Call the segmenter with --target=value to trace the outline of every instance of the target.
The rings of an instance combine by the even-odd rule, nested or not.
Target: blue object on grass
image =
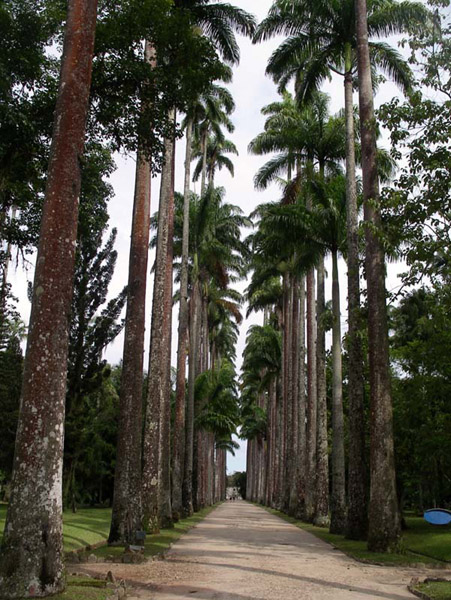
[[[428,522],[434,525],[446,525],[451,523],[451,511],[444,509],[440,509],[432,509],[425,511],[424,515],[424,519]]]

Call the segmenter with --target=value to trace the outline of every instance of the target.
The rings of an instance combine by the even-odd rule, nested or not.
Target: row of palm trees
[[[156,230],[156,254],[151,325],[151,338],[147,392],[143,407],[143,351],[151,206],[150,189],[152,163],[161,157],[152,157],[143,139],[138,148],[134,197],[116,471],[110,543],[134,544],[142,527],[150,532],[225,496],[225,451],[234,447],[231,437],[238,423],[237,392],[233,363],[240,299],[230,285],[243,274],[246,253],[240,239],[240,228],[248,223],[238,208],[225,202],[223,191],[214,187],[215,173],[223,167],[233,169],[227,154],[236,150],[222,132],[234,130],[230,118],[234,102],[222,84],[230,79],[230,66],[239,62],[239,48],[234,34],[253,35],[256,23],[251,15],[226,3],[211,3],[207,0],[175,0],[174,10],[188,11],[192,28],[208,38],[224,61],[221,83],[211,84],[186,113],[187,145],[184,197],[176,197],[174,190],[175,127],[177,116],[173,108],[168,111],[167,122],[175,126],[165,140]],[[15,460],[0,569],[0,595],[6,598],[43,597],[64,589],[61,482],[68,331],[67,322],[71,296],[80,182],[79,160],[84,140],[97,11],[97,0],[70,0],[51,159],[38,256]],[[174,431],[171,435],[171,347],[174,257],[180,257],[180,319]],[[193,176],[201,178],[201,195],[190,193],[191,162],[198,157],[199,165]],[[144,57],[151,69],[156,67],[157,54],[151,40],[144,41]]]
[[[397,545],[401,533],[395,482],[385,289],[385,258],[380,238],[379,179],[389,176],[392,164],[377,147],[373,100],[373,84],[378,70],[387,74],[407,93],[414,83],[409,66],[399,53],[379,38],[409,30],[412,26],[427,22],[427,11],[420,3],[370,0],[322,1],[316,2],[276,0],[254,37],[256,42],[284,33],[287,37],[271,56],[267,69],[283,93],[282,101],[265,107],[262,112],[268,116],[264,132],[252,141],[249,149],[256,154],[278,153],[255,175],[256,188],[263,188],[285,175],[282,202],[262,206],[256,211],[257,231],[253,236],[253,277],[247,292],[251,309],[265,308],[265,325],[250,332],[245,356],[243,377],[245,428],[250,438],[248,460],[248,496],[324,526],[330,520],[330,531],[356,539],[367,539],[370,550],[385,551]],[[364,360],[361,339],[362,321],[359,258],[358,190],[356,158],[362,167],[365,238],[365,273],[367,282],[371,417],[370,495],[368,500],[365,457]],[[345,460],[338,254],[346,258],[348,270],[348,449],[347,466]],[[331,458],[329,462],[326,386],[325,335],[328,317],[325,305],[324,257],[330,252],[332,259],[332,328]],[[343,113],[329,117],[326,96],[318,91],[323,80],[332,75],[344,76],[345,100]],[[359,91],[359,137],[352,90],[357,86]],[[290,81],[294,81],[295,99],[285,91]],[[273,339],[273,344],[260,345],[261,336]],[[329,467],[331,484],[329,498]]]

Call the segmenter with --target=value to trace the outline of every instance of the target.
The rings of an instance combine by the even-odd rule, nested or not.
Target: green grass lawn
[[[73,551],[87,546],[106,542],[109,531],[111,515],[111,509],[89,508],[91,509],[79,509],[75,514],[70,511],[65,511],[63,516],[64,522],[63,532],[64,536],[64,546],[66,551]],[[174,528],[161,530],[160,534],[148,535],[145,544],[145,556],[153,556],[164,551],[187,531],[204,519],[215,507],[209,507],[202,510],[191,517],[181,520],[175,524]],[[109,547],[105,546],[96,549],[94,553],[99,556],[117,556],[123,552],[123,547]],[[3,532],[6,514],[6,505],[2,504],[0,508],[0,534]]]
[[[342,536],[329,533],[327,529],[322,528],[296,520],[274,509],[266,510],[330,543],[347,554],[359,560],[381,563],[389,565],[410,565],[422,563],[426,565],[445,566],[447,562],[451,562],[451,528],[447,526],[434,526],[429,524],[420,517],[405,517],[409,529],[403,533],[402,547],[404,551],[399,554],[372,553],[367,550],[366,542],[347,540]]]
[[[204,508],[192,516],[181,520],[175,524],[173,528],[161,530],[159,534],[147,535],[144,550],[144,555],[150,557],[161,553],[165,551],[187,531],[202,521],[216,506]],[[113,556],[117,557],[123,553],[124,548],[120,546],[114,547],[103,546],[92,551],[97,556],[102,557]]]
[[[430,597],[433,600],[451,600],[451,582],[430,582],[428,583],[421,583],[414,586],[414,589],[423,593]]]
[[[80,509],[75,513],[68,511],[64,511],[63,522],[64,546],[66,551],[73,551],[91,545],[106,542],[108,536],[111,516],[111,509],[90,508],[88,509]],[[6,505],[2,504],[0,507],[0,533],[2,533],[5,525],[6,509]]]
[[[102,581],[81,577],[68,577],[67,588],[63,593],[52,596],[52,600],[106,600],[107,598],[112,596],[112,590],[106,587],[106,581]]]

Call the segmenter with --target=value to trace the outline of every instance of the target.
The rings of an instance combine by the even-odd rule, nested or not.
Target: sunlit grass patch
[[[144,549],[144,555],[147,557],[155,556],[164,552],[185,533],[204,519],[216,506],[204,508],[192,516],[181,520],[174,524],[174,528],[163,529],[157,534],[147,534]],[[108,557],[119,557],[124,551],[124,546],[103,546],[92,551],[96,556],[104,558]]]
[[[428,582],[426,583],[420,583],[414,586],[413,585],[413,589],[424,594],[433,600],[451,600],[451,582]]]
[[[376,553],[368,551],[366,541],[347,540],[344,536],[330,533],[327,529],[297,520],[277,510],[267,508],[268,511],[325,541],[357,560],[371,562],[380,564],[405,566],[421,564],[432,566],[446,566],[445,560],[451,560],[451,530],[447,527],[435,527],[416,517],[406,517],[408,529],[403,534],[402,547],[403,553]],[[451,596],[447,599],[451,600]]]

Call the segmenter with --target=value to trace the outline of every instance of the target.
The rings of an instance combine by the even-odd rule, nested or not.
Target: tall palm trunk
[[[177,370],[174,431],[173,440],[172,485],[172,508],[174,517],[178,519],[182,512],[182,491],[184,460],[185,434],[185,407],[186,385],[186,366],[189,318],[188,303],[189,235],[190,182],[192,146],[193,120],[189,119],[187,124],[186,131],[186,147],[184,193],[182,253],[178,339]]]
[[[292,480],[292,470],[294,462],[291,445],[292,443],[292,430],[290,426],[292,407],[292,393],[293,389],[292,374],[292,354],[291,350],[292,342],[292,278],[290,274],[285,275],[284,295],[285,299],[284,304],[284,319],[283,342],[284,347],[283,358],[284,382],[283,431],[283,436],[284,440],[283,445],[283,497],[282,501],[283,510],[289,509],[290,495],[290,491]]]
[[[344,439],[344,426],[342,392],[342,359],[341,346],[340,299],[337,250],[332,250],[332,309],[333,313],[332,366],[332,475],[331,516],[330,533],[344,533],[346,526],[345,468]]]
[[[347,44],[345,58],[345,103],[346,137],[347,220],[348,278],[348,345],[349,367],[348,371],[349,423],[348,507],[347,537],[355,540],[366,539],[368,523],[367,514],[365,448],[364,385],[363,368],[363,351],[359,333],[360,325],[360,290],[358,216],[356,178],[355,143],[353,97],[353,80],[352,73],[353,63],[351,46]]]
[[[317,400],[318,404],[317,425],[317,437],[316,446],[317,450],[316,471],[316,499],[314,521],[319,526],[327,526],[329,519],[329,483],[328,450],[327,411],[326,378],[326,363],[325,330],[323,321],[325,309],[325,279],[324,256],[321,256],[317,270],[318,277],[317,282],[317,345],[316,349],[317,367]]]
[[[315,504],[316,470],[317,407],[317,379],[316,356],[316,321],[315,298],[315,276],[314,269],[311,269],[307,275],[307,416],[307,429],[306,434],[307,456],[307,471],[305,495],[305,517],[310,521],[313,519]]]
[[[172,525],[172,516],[170,490],[170,378],[172,297],[173,242],[174,210],[174,139],[167,138],[164,143],[165,153],[161,181],[153,301],[152,307],[151,338],[149,362],[149,379],[143,453],[143,494],[144,526],[149,527],[149,521],[157,516],[161,526],[166,527]],[[170,119],[175,123],[175,110],[170,111]]]
[[[137,154],[134,201],[130,251],[127,308],[126,316],[118,427],[117,455],[115,473],[112,518],[108,542],[113,544],[118,542],[136,544],[135,533],[142,528],[141,474],[142,399],[143,364],[146,296],[151,205],[151,165],[150,160],[143,149],[139,148]],[[146,40],[145,53],[147,62],[154,65],[155,53],[153,46]]]
[[[297,462],[299,458],[299,390],[299,360],[300,338],[300,329],[299,318],[300,314],[299,295],[299,282],[297,277],[293,275],[292,290],[292,316],[291,339],[291,359],[292,369],[291,375],[292,381],[292,407],[289,425],[291,429],[291,445],[290,488],[289,513],[294,516],[297,515],[299,498],[298,496],[299,476],[299,471]]]
[[[299,301],[299,382],[298,388],[299,394],[298,398],[299,408],[298,431],[299,431],[297,464],[298,466],[298,501],[297,516],[305,519],[306,515],[305,510],[306,483],[307,467],[306,419],[307,410],[306,399],[306,381],[305,358],[306,353],[305,342],[305,310],[306,300],[305,277],[302,277],[300,282]]]
[[[371,482],[369,514],[368,548],[372,551],[386,551],[397,545],[400,537],[400,521],[396,489],[391,392],[389,364],[388,331],[386,308],[385,269],[385,257],[377,232],[381,225],[379,202],[379,189],[377,169],[377,156],[374,109],[368,39],[366,0],[356,0],[356,19],[358,58],[359,92],[362,156],[363,189],[365,208],[366,269],[368,297],[368,321],[371,409],[371,457],[370,462]]]
[[[198,354],[200,331],[200,284],[196,274],[197,268],[197,261],[195,256],[194,269],[194,281],[190,304],[189,350],[188,393],[186,412],[186,428],[184,470],[182,492],[183,510],[183,514],[189,517],[193,512],[193,471],[194,467],[193,463],[194,459],[194,401],[195,381],[197,373]]]
[[[208,129],[206,128],[202,133],[201,140],[202,162],[201,185],[201,196],[203,196],[206,190],[207,163],[207,149]]]
[[[28,342],[25,360],[21,404],[16,442],[10,501],[1,549],[0,596],[4,598],[21,598],[54,594],[63,590],[65,585],[62,528],[62,485],[63,443],[69,331],[69,317],[72,298],[80,187],[80,158],[83,152],[91,77],[97,7],[97,0],[71,0],[69,4],[44,206],[36,265]]]

